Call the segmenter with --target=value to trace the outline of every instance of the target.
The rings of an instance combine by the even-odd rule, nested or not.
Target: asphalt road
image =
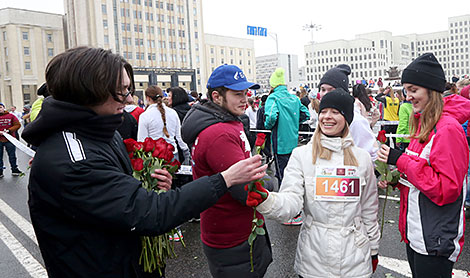
[[[9,167],[5,171],[5,177],[0,182],[0,277],[11,278],[38,277],[46,277],[41,256],[30,223],[27,205],[27,188],[28,174],[24,177],[11,177]],[[404,244],[400,242],[400,236],[398,230],[398,201],[388,200],[385,212],[385,222],[383,236],[380,247],[380,261],[378,270],[372,277],[409,277]],[[199,223],[187,223],[182,226],[186,248],[182,247],[180,243],[176,243],[176,251],[178,258],[168,261],[167,278],[194,277],[210,277],[206,260],[202,251],[199,235]],[[293,265],[299,227],[285,226],[274,221],[267,220],[267,224],[273,248],[273,262],[270,266],[265,277],[298,277],[293,270]],[[465,277],[463,271],[470,271],[470,249],[467,242],[459,259],[455,266],[455,277]],[[17,153],[19,160],[20,169],[27,172],[27,166],[28,157],[21,153]],[[381,216],[384,199],[380,199],[379,218]],[[468,228],[464,236],[470,239],[470,233]],[[397,196],[399,192],[393,192],[391,197]],[[4,157],[5,163],[8,158]]]

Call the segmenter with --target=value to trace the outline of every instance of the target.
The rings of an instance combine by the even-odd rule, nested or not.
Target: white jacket
[[[353,139],[356,146],[367,151],[371,155],[372,160],[376,160],[377,156],[378,146],[377,141],[371,129],[368,121],[361,113],[359,107],[355,105],[354,108],[354,117],[352,122],[350,126],[350,133]]]
[[[164,138],[168,143],[173,145],[175,149],[174,155],[177,153],[176,139],[178,142],[178,144],[183,151],[190,149],[188,147],[181,137],[181,126],[179,118],[176,111],[170,108],[163,104],[164,110],[165,111],[166,125],[170,137],[166,137],[163,133],[163,123],[160,112],[158,109],[157,104],[152,104],[140,115],[139,119],[138,128],[137,141],[144,141],[146,137],[150,137],[155,140],[159,138]]]
[[[258,211],[268,218],[274,218],[280,221],[286,221],[295,216],[303,209],[304,213],[303,218],[304,222],[299,233],[294,269],[297,273],[305,278],[334,277],[370,277],[372,273],[371,255],[378,254],[380,232],[377,220],[378,206],[378,197],[376,181],[373,165],[369,154],[364,150],[356,147],[352,149],[360,167],[343,166],[343,148],[354,144],[351,135],[344,139],[338,138],[330,138],[322,135],[322,145],[333,151],[331,160],[317,159],[317,165],[312,165],[312,143],[294,149],[284,173],[281,189],[278,193],[272,192],[264,202],[257,207]],[[360,194],[354,202],[314,200],[316,170],[316,166],[356,168],[356,174],[360,179]]]

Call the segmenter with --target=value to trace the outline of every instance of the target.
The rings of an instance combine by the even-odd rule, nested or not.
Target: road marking
[[[387,199],[390,200],[396,201],[400,201],[400,199],[401,198],[397,197],[388,196]],[[385,195],[379,195],[379,198],[384,199],[385,199]]]
[[[26,250],[23,246],[10,232],[1,222],[0,224],[0,238],[10,250],[16,258],[26,270],[30,275],[31,277],[36,278],[48,278],[47,272],[43,266]]]
[[[1,199],[0,200],[0,211],[1,211],[19,228],[37,245],[38,245],[37,239],[33,229],[32,224],[19,214],[6,203]]]
[[[408,261],[401,260],[393,258],[382,256],[379,255],[379,265],[390,270],[402,275],[406,277],[412,277],[411,271],[409,266]],[[455,278],[467,278],[469,277],[467,273],[467,271],[459,270],[454,269],[452,277]]]

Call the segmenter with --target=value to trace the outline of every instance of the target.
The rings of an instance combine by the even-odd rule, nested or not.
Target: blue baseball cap
[[[207,89],[212,88],[224,87],[232,90],[239,91],[247,89],[259,89],[261,85],[252,82],[248,82],[244,74],[241,69],[234,65],[229,65],[225,64],[218,67],[214,70],[209,78],[207,85]]]

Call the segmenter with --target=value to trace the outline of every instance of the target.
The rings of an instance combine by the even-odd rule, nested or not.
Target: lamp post
[[[278,46],[278,37],[277,33],[269,32],[268,35],[269,33],[270,37],[274,39],[276,43],[276,55],[280,54],[279,53]]]
[[[317,24],[309,23],[311,24],[308,24],[304,25],[302,29],[305,31],[310,31],[311,35],[311,43],[313,46],[314,41],[313,40],[313,35],[315,31],[318,31],[322,29],[322,26]]]

